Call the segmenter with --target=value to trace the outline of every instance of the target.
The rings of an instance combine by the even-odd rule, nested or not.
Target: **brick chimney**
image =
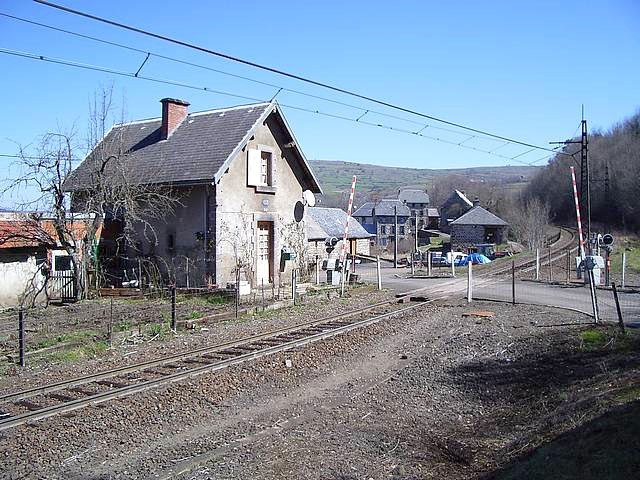
[[[166,140],[186,117],[188,113],[188,109],[189,103],[183,100],[171,98],[165,98],[159,101],[162,103],[162,120],[160,134],[162,140]]]
[[[473,201],[473,206],[475,207],[480,206],[480,199],[477,197],[475,197]]]

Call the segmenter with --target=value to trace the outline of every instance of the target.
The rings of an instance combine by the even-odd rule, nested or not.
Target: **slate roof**
[[[347,213],[338,208],[314,207],[308,207],[306,210],[306,221],[307,236],[308,240],[318,240],[333,236],[342,238],[344,234],[344,229]],[[348,239],[369,238],[372,236],[354,219],[349,217]]]
[[[140,121],[114,126],[94,151],[102,147],[108,152],[110,145],[123,150],[127,153],[119,159],[122,163],[122,167],[111,173],[117,176],[125,172],[128,183],[155,184],[188,184],[209,183],[221,176],[228,163],[249,140],[253,132],[277,107],[277,103],[260,103],[188,114],[167,140],[160,140],[161,118]],[[83,190],[91,185],[96,163],[89,155],[71,174],[64,184],[65,191]],[[308,188],[320,194],[320,188],[302,152],[298,150],[304,168],[312,179]],[[291,133],[282,115],[278,112],[284,128]]]
[[[430,204],[430,199],[428,195],[425,191],[418,189],[404,189],[399,191],[398,198],[401,202],[412,203]]]
[[[476,206],[449,224],[452,225],[468,225],[491,226],[508,226],[509,224],[497,216],[480,206]]]
[[[427,216],[430,217],[439,217],[440,214],[439,213],[438,208],[428,208],[427,211]]]
[[[364,204],[353,213],[353,216],[364,217],[373,215],[374,208],[376,216],[394,216],[394,206],[397,207],[397,216],[411,216],[411,212],[409,208],[400,201],[396,199],[384,199],[377,202],[367,202]]]

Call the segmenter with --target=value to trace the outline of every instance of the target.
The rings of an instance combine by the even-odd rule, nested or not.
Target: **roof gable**
[[[384,199],[377,202],[367,202],[364,204],[353,213],[353,216],[363,217],[366,216],[373,216],[373,212],[375,209],[375,216],[393,216],[396,212],[395,208],[397,208],[397,216],[410,216],[411,212],[409,208],[399,200],[395,199]]]
[[[423,204],[430,204],[430,199],[428,195],[425,191],[418,189],[401,189],[398,194],[398,198],[401,202]]]
[[[472,225],[495,226],[508,226],[508,223],[489,211],[480,206],[476,206],[449,224],[452,225]]]
[[[101,142],[107,152],[114,149],[126,152],[119,159],[122,171],[126,171],[127,182],[150,184],[193,184],[217,181],[237,154],[247,143],[257,128],[274,112],[282,121],[282,125],[293,139],[293,135],[275,102],[255,104],[188,114],[167,140],[160,140],[161,118],[135,122],[114,126]],[[70,191],[84,190],[91,185],[96,166],[90,155],[71,174],[65,183],[65,190]],[[298,159],[309,177],[310,189],[318,193],[322,192],[305,156],[294,141]],[[113,172],[116,177],[121,172]]]

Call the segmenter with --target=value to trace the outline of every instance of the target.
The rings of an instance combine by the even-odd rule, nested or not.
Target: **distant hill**
[[[398,189],[410,187],[430,190],[442,180],[448,176],[448,182],[455,185],[458,178],[460,184],[457,188],[465,188],[465,183],[479,184],[488,183],[507,190],[520,189],[539,171],[540,167],[522,166],[479,167],[450,169],[426,169],[391,167],[341,161],[325,160],[311,160],[311,165],[325,193],[321,202],[328,206],[337,204],[342,206],[344,193],[349,192],[353,175],[357,175],[357,194],[360,203],[375,197],[395,196]],[[431,196],[436,192],[429,191]]]

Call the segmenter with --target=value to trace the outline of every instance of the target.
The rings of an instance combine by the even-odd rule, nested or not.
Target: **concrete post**
[[[473,296],[472,289],[472,262],[468,262],[468,268],[467,283],[468,281],[467,290],[467,302],[471,304]]]
[[[378,291],[382,289],[381,275],[381,271],[380,258],[378,255],[376,258],[377,280]]]
[[[625,286],[625,281],[626,261],[626,252],[623,251],[622,256],[622,271],[621,276],[622,274],[621,281],[621,287],[624,288]]]
[[[539,249],[536,249],[536,281],[539,281],[540,279],[540,260]]]

